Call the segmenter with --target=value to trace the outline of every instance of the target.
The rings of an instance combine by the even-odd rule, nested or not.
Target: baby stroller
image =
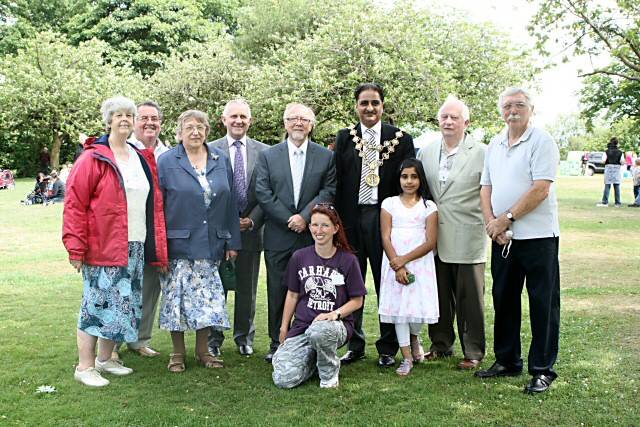
[[[44,204],[46,200],[47,188],[48,182],[50,178],[39,172],[36,182],[35,186],[33,191],[26,196],[25,200],[23,200],[20,202],[26,205],[40,204]]]
[[[10,170],[6,169],[4,170],[0,170],[0,189],[14,189],[15,187],[15,180],[13,174]]]

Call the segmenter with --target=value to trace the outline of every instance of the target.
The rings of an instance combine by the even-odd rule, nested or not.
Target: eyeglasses
[[[502,109],[506,111],[511,110],[514,106],[516,110],[522,110],[528,107],[528,104],[524,102],[517,102],[515,103],[509,103],[502,105]]]
[[[333,204],[329,202],[323,202],[316,204],[312,209],[325,208],[336,211],[335,210],[335,208]]]
[[[198,125],[196,126],[188,126],[184,128],[184,132],[185,131],[190,134],[193,133],[194,130],[197,130],[199,134],[200,133],[204,133],[206,129],[207,128],[203,125]]]
[[[160,118],[157,116],[140,116],[136,119],[142,122],[148,122],[148,121],[153,123],[160,122]]]
[[[312,120],[307,118],[301,117],[288,117],[284,119],[289,123],[294,123],[298,121],[302,122],[304,124],[309,124]]]

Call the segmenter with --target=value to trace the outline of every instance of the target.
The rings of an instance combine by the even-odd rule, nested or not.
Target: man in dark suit
[[[268,146],[247,136],[247,132],[252,122],[250,107],[247,102],[241,99],[228,101],[225,106],[221,119],[227,130],[226,136],[211,143],[212,146],[219,148],[229,155],[234,173],[234,189],[237,193],[238,207],[242,244],[242,248],[236,259],[236,282],[234,316],[234,340],[241,355],[246,356],[253,354],[253,344],[255,333],[254,321],[256,306],[256,297],[260,263],[260,254],[262,250],[262,236],[263,214],[255,196],[255,178],[254,169],[259,152],[268,148]],[[212,330],[209,336],[209,349],[214,356],[220,356],[224,336],[222,332]]]
[[[284,274],[289,260],[294,251],[313,243],[308,227],[312,208],[319,203],[332,201],[335,194],[336,179],[333,155],[329,150],[311,141],[309,136],[315,124],[315,115],[310,108],[302,104],[288,104],[284,113],[284,123],[287,133],[287,140],[259,153],[256,169],[256,197],[265,214],[264,239],[265,260],[267,271],[268,310],[269,333],[271,340],[270,349],[264,360],[270,362],[279,345],[279,335],[287,287],[284,281]]]
[[[376,294],[379,295],[382,257],[382,247],[380,227],[380,207],[383,200],[388,197],[398,195],[399,189],[399,167],[403,159],[414,157],[415,153],[412,137],[403,131],[389,124],[380,122],[384,107],[384,93],[382,87],[373,83],[363,83],[355,89],[356,110],[360,119],[360,123],[340,131],[336,137],[335,151],[337,183],[336,192],[336,207],[342,219],[349,242],[356,252],[364,279],[367,269],[367,259],[371,266]],[[394,366],[398,345],[393,324],[380,323],[380,339],[375,343],[379,356],[378,365],[384,367]],[[348,364],[364,358],[365,338],[362,326],[363,307],[354,313],[355,328],[346,353],[341,360],[341,364]]]

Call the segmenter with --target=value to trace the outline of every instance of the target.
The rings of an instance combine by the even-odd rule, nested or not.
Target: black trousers
[[[528,294],[532,337],[528,357],[528,371],[531,375],[542,374],[555,378],[558,374],[552,369],[558,355],[560,314],[560,282],[558,253],[559,237],[546,238],[522,240],[514,240],[506,260],[502,255],[503,247],[493,241],[492,248],[492,261],[491,270],[493,278],[493,288],[492,293],[495,312],[494,333],[494,350],[497,362],[504,366],[515,369],[522,369],[520,333],[521,319],[521,294],[525,280]]]
[[[371,206],[360,206],[357,231],[357,247],[353,248],[358,259],[363,279],[365,281],[367,270],[367,259],[371,266],[376,294],[379,297],[380,287],[382,256],[383,252],[380,227],[380,208],[376,205]],[[376,347],[379,354],[395,356],[399,348],[393,323],[379,323],[380,337],[376,342]],[[348,349],[357,353],[363,353],[365,349],[365,335],[362,328],[364,301],[363,306],[353,313],[354,321],[354,330],[348,345]]]

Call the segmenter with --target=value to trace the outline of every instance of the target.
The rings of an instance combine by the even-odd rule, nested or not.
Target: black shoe
[[[394,367],[396,362],[394,357],[393,356],[381,354],[379,357],[378,362],[378,366],[381,367]]]
[[[635,204],[635,203],[633,204],[628,204],[628,208],[629,207],[635,208],[640,207],[640,205],[639,204]]]
[[[243,356],[248,356],[252,355],[254,351],[253,350],[252,346],[248,345],[240,345],[238,348],[239,353]]]
[[[541,393],[545,391],[549,388],[551,384],[555,379],[551,377],[543,374],[538,374],[533,376],[529,383],[524,387],[524,392],[530,394]]]
[[[220,347],[215,345],[213,346],[209,346],[209,352],[215,357],[219,357],[222,355]]]
[[[271,350],[265,355],[264,360],[268,363],[272,363],[273,356],[275,352],[276,351]]]
[[[342,365],[347,365],[356,362],[356,361],[364,359],[365,357],[364,353],[354,352],[356,351],[348,350],[340,359],[341,366]]]
[[[502,365],[497,362],[495,362],[489,369],[475,372],[475,376],[481,378],[487,378],[509,376],[517,376],[522,373],[522,369],[511,369],[506,367]]]

